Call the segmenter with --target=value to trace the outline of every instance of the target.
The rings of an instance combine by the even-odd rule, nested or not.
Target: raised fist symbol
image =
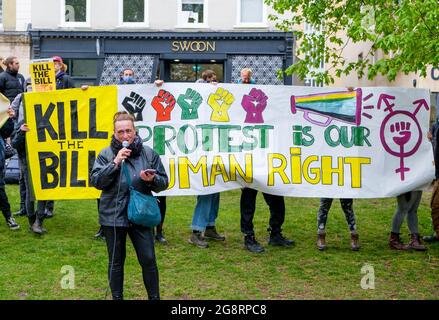
[[[230,120],[227,111],[235,100],[234,95],[227,90],[219,87],[214,94],[210,94],[208,100],[208,104],[213,110],[211,117],[211,121],[222,122],[227,122]]]
[[[178,105],[181,107],[182,111],[181,119],[183,120],[187,120],[198,119],[198,113],[197,111],[203,100],[201,95],[196,91],[190,88],[188,88],[185,94],[180,94],[177,100]]]
[[[152,106],[155,110],[157,114],[156,116],[156,120],[157,122],[164,121],[169,121],[171,118],[171,113],[175,105],[175,99],[173,95],[169,92],[165,90],[161,89],[158,93],[153,99],[151,103]]]
[[[247,113],[245,120],[245,123],[264,123],[264,120],[262,114],[266,107],[268,98],[263,91],[253,88],[248,95],[243,96],[241,104],[243,108]]]
[[[141,96],[133,91],[132,90],[129,97],[125,97],[122,103],[122,104],[127,111],[135,117],[135,121],[142,121],[143,119],[142,113],[144,108],[146,104],[146,100]]]
[[[410,124],[411,123],[402,121],[394,124],[391,124],[390,128],[390,132],[395,133],[400,135],[393,137],[393,141],[400,146],[402,146],[408,142],[410,140],[411,136],[410,128]]]

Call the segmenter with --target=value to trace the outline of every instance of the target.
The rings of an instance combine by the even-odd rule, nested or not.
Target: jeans
[[[332,198],[320,198],[320,207],[318,213],[317,219],[318,229],[318,233],[320,234],[325,232],[327,217],[332,204],[333,200]],[[351,233],[356,233],[356,220],[355,215],[353,209],[353,199],[340,199],[341,207],[344,213],[349,229]]]
[[[397,209],[394,216],[392,220],[392,232],[399,234],[401,226],[406,216],[407,216],[407,225],[409,229],[411,234],[418,234],[418,219],[417,212],[422,196],[422,191],[413,191],[397,196]]]
[[[191,228],[195,231],[199,231],[204,232],[207,226],[215,226],[215,221],[218,215],[220,197],[220,193],[215,193],[207,195],[201,195],[197,196],[197,203],[193,215],[192,223]]]
[[[124,265],[126,254],[126,239],[128,234],[133,244],[137,257],[139,263],[142,269],[143,282],[147,292],[149,300],[160,300],[159,289],[159,278],[155,255],[153,235],[151,228],[135,225],[129,227],[122,227],[102,226],[106,240],[109,262],[108,273],[108,277],[113,299],[118,300],[124,299],[123,298]]]
[[[254,231],[253,220],[256,208],[256,199],[258,191],[254,189],[248,188],[243,188],[240,201],[241,225],[241,231],[246,235],[254,235]],[[269,223],[271,231],[273,234],[281,232],[281,226],[283,225],[285,217],[285,205],[283,196],[273,195],[265,193],[262,193],[264,197],[265,201],[269,207],[270,213],[270,218]]]

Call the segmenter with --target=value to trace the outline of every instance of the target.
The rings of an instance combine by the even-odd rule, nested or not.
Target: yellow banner
[[[25,108],[25,121],[31,130],[26,135],[27,159],[32,183],[36,200],[83,199],[99,198],[101,192],[90,185],[90,175],[95,159],[101,150],[110,144],[113,128],[113,117],[117,109],[117,86],[104,86],[102,87],[90,87],[86,90],[76,89],[39,93],[28,93],[24,94]]]
[[[56,90],[56,81],[54,63],[52,60],[44,61],[40,61],[36,60],[30,64],[30,72],[32,84],[32,92],[43,92],[52,91]]]

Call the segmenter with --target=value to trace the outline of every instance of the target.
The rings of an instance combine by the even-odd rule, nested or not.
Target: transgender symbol
[[[389,113],[384,119],[381,125],[380,134],[380,139],[385,150],[390,154],[399,158],[400,160],[400,164],[399,168],[395,169],[395,173],[399,173],[401,181],[405,181],[405,172],[409,172],[410,168],[406,167],[404,163],[404,159],[413,155],[420,147],[422,140],[422,131],[416,116],[419,110],[424,106],[426,110],[430,110],[427,103],[424,99],[414,101],[413,104],[417,106],[413,113],[406,111],[393,111],[394,104],[389,102],[396,97],[385,94],[382,94],[379,98],[377,108],[378,110],[383,102],[386,106],[385,111],[389,111]]]

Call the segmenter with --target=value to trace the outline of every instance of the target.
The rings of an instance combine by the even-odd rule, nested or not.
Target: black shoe
[[[244,239],[244,245],[246,249],[253,253],[260,253],[264,252],[264,248],[257,242],[254,235],[246,235]]]
[[[53,212],[47,209],[45,209],[44,216],[46,218],[52,218],[54,214],[53,213]]]
[[[94,239],[97,240],[99,240],[100,239],[105,241],[106,240],[104,235],[103,230],[101,227],[95,235],[94,234]]]
[[[26,210],[20,210],[18,211],[13,213],[14,216],[25,216],[27,215]]]
[[[276,246],[280,246],[289,247],[295,244],[294,243],[294,242],[295,241],[286,239],[281,233],[277,233],[273,234],[273,232],[270,236],[269,243],[269,245]]]
[[[157,233],[155,237],[155,240],[160,243],[163,244],[167,244],[167,240],[166,239],[163,235],[163,233]]]
[[[432,243],[433,242],[439,242],[439,238],[434,234],[432,235],[426,236],[425,235],[422,239],[426,242]]]

